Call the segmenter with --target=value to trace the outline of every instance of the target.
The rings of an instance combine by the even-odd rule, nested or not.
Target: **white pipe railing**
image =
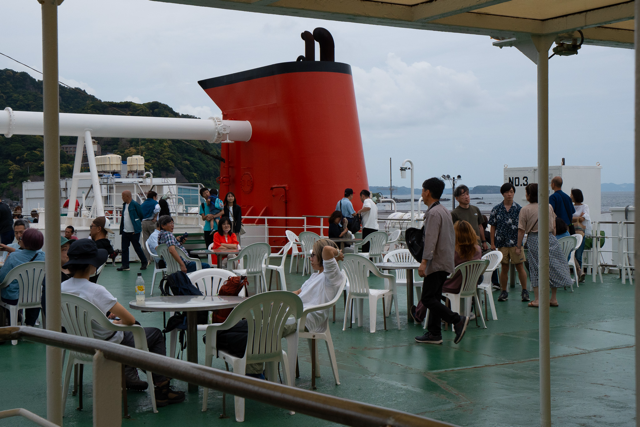
[[[86,131],[90,131],[93,137],[167,139],[205,140],[211,143],[219,143],[225,138],[235,141],[249,141],[252,134],[251,122],[224,120],[216,117],[208,119],[196,119],[126,116],[61,113],[59,116],[60,136],[84,136]],[[43,121],[43,113],[35,112],[14,111],[7,106],[4,111],[0,111],[0,133],[7,137],[14,135],[43,135],[44,130]]]

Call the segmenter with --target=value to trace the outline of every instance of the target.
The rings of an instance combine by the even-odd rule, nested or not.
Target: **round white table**
[[[416,262],[384,262],[382,263],[375,263],[376,267],[381,270],[406,270],[407,303],[407,309],[408,311],[407,316],[409,323],[413,320],[410,313],[411,308],[414,304],[413,289],[414,284],[413,279],[413,270],[420,268],[420,263]]]
[[[134,300],[128,303],[130,308],[143,311],[154,312],[174,312],[187,311],[187,361],[198,364],[197,333],[197,312],[207,310],[207,311],[231,308],[235,307],[248,298],[244,297],[234,296],[204,296],[190,295],[188,296],[171,296],[147,297],[144,303],[139,304]],[[198,391],[197,385],[189,384],[189,391]]]

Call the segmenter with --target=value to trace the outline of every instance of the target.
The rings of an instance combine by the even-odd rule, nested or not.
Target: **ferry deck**
[[[318,392],[412,413],[458,425],[511,426],[539,426],[538,310],[520,301],[518,288],[510,289],[509,301],[498,303],[494,292],[498,321],[488,320],[484,330],[472,321],[460,345],[453,344],[453,331],[443,332],[443,346],[416,344],[412,337],[423,334],[421,325],[406,324],[406,290],[402,284],[399,288],[400,331],[396,324],[394,311],[387,319],[387,331],[383,330],[382,316],[378,314],[377,331],[372,335],[366,327],[355,327],[342,332],[343,304],[338,301],[336,323],[330,323],[338,363],[341,385],[335,386],[324,345],[320,344],[321,377],[316,382]],[[604,275],[604,283],[593,283],[590,276],[577,288],[558,291],[559,308],[551,308],[551,407],[553,424],[562,426],[635,425],[635,412],[633,303],[634,286],[622,285],[616,274]],[[45,345],[23,341],[14,346],[9,343],[0,346],[0,360],[2,364],[0,409],[25,408],[46,418]],[[208,412],[201,412],[202,387],[197,393],[189,393],[185,382],[174,381],[174,386],[187,393],[186,402],[161,408],[154,414],[146,392],[128,392],[129,419],[123,420],[123,426],[230,425],[235,423],[233,399],[227,397],[226,410],[229,419],[219,419],[222,409],[222,394],[215,391],[209,394]],[[313,426],[331,423],[252,401],[246,402],[245,426]],[[83,376],[83,411],[77,411],[78,397],[69,395],[64,413],[64,426],[92,426],[92,369],[88,365]],[[134,283],[139,264],[133,263],[129,272],[118,272],[109,264],[98,280],[126,306],[134,298]],[[300,378],[296,379],[296,388],[311,389],[311,369],[309,347],[302,341],[299,346]],[[162,313],[142,313],[131,310],[142,325],[162,328]],[[308,276],[287,273],[288,290],[297,290]],[[1,426],[31,426],[31,422],[20,417],[0,421]],[[143,272],[148,294],[153,269]],[[204,361],[204,346],[199,343],[200,363]],[[214,367],[224,369],[223,361],[214,359]],[[365,303],[364,325],[368,325],[368,311]],[[372,287],[383,283],[371,276]]]

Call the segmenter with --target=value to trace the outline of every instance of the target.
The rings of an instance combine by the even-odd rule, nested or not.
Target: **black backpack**
[[[411,254],[417,262],[422,262],[423,253],[424,247],[424,226],[420,229],[414,228],[408,228],[405,232],[405,241],[408,249]]]
[[[202,295],[199,289],[193,285],[186,273],[179,271],[163,278],[159,285],[162,296]],[[177,312],[169,318],[163,331],[165,334],[176,328],[180,330],[180,341],[182,351],[186,346],[185,332],[187,328],[187,312]],[[208,311],[197,311],[197,324],[208,324]]]

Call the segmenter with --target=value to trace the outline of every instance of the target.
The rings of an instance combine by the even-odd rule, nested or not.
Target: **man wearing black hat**
[[[89,281],[90,276],[94,274],[98,268],[106,262],[108,255],[106,249],[98,249],[94,241],[90,239],[80,239],[72,243],[67,253],[69,260],[63,267],[69,270],[72,277],[61,284],[61,292],[73,294],[93,304],[102,312],[110,318],[115,324],[132,325],[136,323],[134,316],[124,307],[117,300],[107,289],[100,285]],[[153,379],[155,384],[156,402],[159,407],[181,402],[185,399],[184,393],[171,389],[169,379],[159,374],[154,374]],[[134,347],[133,333],[128,332],[104,330],[95,324],[93,330],[95,338]],[[144,328],[148,347],[150,352],[166,356],[166,350],[164,338],[160,330],[156,328]],[[127,388],[142,391],[147,389],[147,383],[139,379],[136,367],[126,366],[125,371]]]

